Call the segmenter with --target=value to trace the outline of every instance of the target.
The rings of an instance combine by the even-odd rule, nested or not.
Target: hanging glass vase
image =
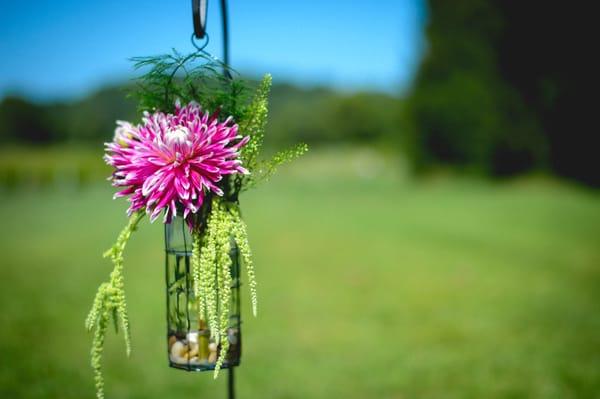
[[[167,296],[167,330],[169,365],[172,367],[189,371],[197,371],[214,370],[221,348],[210,336],[210,332],[206,322],[206,314],[201,318],[199,312],[199,301],[194,292],[194,282],[191,268],[192,246],[192,235],[187,225],[181,217],[174,217],[171,223],[165,223],[166,276]],[[226,338],[229,342],[227,353],[221,368],[227,368],[239,365],[241,353],[240,288],[240,267],[238,247],[232,238],[230,251],[232,283],[229,324]]]

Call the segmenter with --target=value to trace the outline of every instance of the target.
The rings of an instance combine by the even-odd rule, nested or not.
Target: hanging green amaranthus
[[[113,264],[113,270],[110,275],[109,281],[101,284],[94,299],[93,305],[86,319],[85,325],[88,330],[94,332],[91,353],[91,361],[95,376],[97,395],[99,399],[104,397],[103,387],[104,383],[101,371],[101,364],[105,333],[111,317],[117,331],[118,321],[120,319],[125,341],[127,357],[131,352],[131,342],[125,295],[123,270],[124,266],[124,259],[123,254],[127,243],[143,216],[141,211],[131,216],[128,223],[119,235],[115,244],[103,254],[104,258],[110,258]]]
[[[214,197],[211,204],[204,234],[198,229],[193,231],[193,246],[191,263],[195,297],[199,300],[199,317],[202,321],[206,316],[211,336],[216,342],[221,344],[221,351],[215,367],[215,379],[223,363],[229,346],[227,331],[230,314],[230,300],[232,287],[231,266],[231,244],[233,240],[238,248],[241,256],[241,260],[246,269],[250,290],[253,315],[257,315],[257,295],[255,274],[245,224],[241,218],[239,207],[236,203],[228,202],[218,197]]]

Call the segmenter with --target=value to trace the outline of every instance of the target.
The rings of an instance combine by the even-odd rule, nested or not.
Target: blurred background
[[[270,71],[274,78],[266,152],[300,141],[310,144],[310,153],[242,199],[256,261],[259,286],[259,318],[253,319],[244,303],[244,349],[237,381],[239,398],[600,398],[600,210],[597,123],[592,97],[592,11],[582,4],[464,0],[405,0],[364,3],[337,1],[253,2],[229,1],[232,66],[251,81]],[[190,1],[4,2],[0,5],[0,188],[0,282],[0,398],[81,398],[95,395],[88,353],[91,339],[82,325],[97,286],[109,275],[111,265],[100,257],[126,221],[124,200],[111,201],[113,190],[105,180],[111,171],[102,162],[103,142],[112,139],[116,119],[136,121],[136,103],[125,96],[134,76],[128,57],[191,50],[192,21]],[[108,398],[158,398],[225,397],[225,377],[214,382],[210,374],[191,374],[167,368],[162,225],[144,223],[127,249],[126,282],[134,346],[132,358],[125,360],[122,338],[109,333],[105,360]],[[209,51],[220,57],[222,42],[218,2],[210,1],[208,15]]]

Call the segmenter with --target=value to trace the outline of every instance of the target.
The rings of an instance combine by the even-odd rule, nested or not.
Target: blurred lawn
[[[110,169],[101,161],[103,153],[101,147],[95,148],[84,146],[65,145],[32,147],[8,145],[0,147],[0,189],[13,189],[23,185],[32,186],[43,189],[47,187],[68,185],[72,186],[83,187],[110,174]]]
[[[395,174],[372,153],[313,153],[265,186],[242,197],[257,264],[260,301],[259,318],[251,318],[245,297],[242,364],[237,373],[238,398],[592,398],[600,395],[600,198],[598,194],[554,182],[527,181],[499,184],[450,180],[415,184]],[[91,398],[94,394],[88,352],[91,337],[84,332],[83,321],[97,287],[109,275],[110,265],[100,257],[125,222],[125,201],[111,201],[112,188],[100,182],[85,189],[35,190],[23,188],[0,195],[2,228],[1,253],[0,398]],[[126,281],[134,347],[132,358],[126,361],[122,336],[108,335],[106,360],[107,398],[225,398],[225,377],[213,382],[211,374],[191,374],[167,368],[162,227],[145,222],[126,252]]]

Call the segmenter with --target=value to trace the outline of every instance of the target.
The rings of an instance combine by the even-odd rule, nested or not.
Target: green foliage
[[[245,267],[247,273],[249,289],[250,289],[252,310],[254,316],[257,316],[258,303],[257,292],[257,286],[255,272],[253,264],[252,255],[249,243],[246,225],[241,217],[239,209],[236,207],[231,207],[232,219],[231,233],[236,243],[240,253],[242,261]]]
[[[264,134],[268,116],[268,100],[272,82],[272,75],[266,74],[258,87],[252,100],[246,109],[244,115],[239,121],[240,131],[246,135],[250,136],[249,142],[243,149],[241,155],[242,163],[250,170],[255,168],[258,155],[263,144]]]
[[[193,270],[193,279],[196,297],[200,299],[203,304],[198,308],[206,311],[206,317],[203,311],[199,315],[201,319],[207,319],[212,339],[219,340],[220,332],[218,328],[218,298],[217,294],[218,290],[217,260],[221,260],[218,255],[217,240],[221,227],[220,222],[220,216],[216,208],[207,216],[205,232],[202,234],[198,228],[193,231],[193,246],[191,263]]]
[[[238,175],[234,177],[233,190],[233,198],[237,199],[238,193],[254,186],[263,181],[265,181],[275,173],[279,165],[290,161],[304,154],[308,149],[307,144],[299,144],[289,149],[281,151],[274,155],[270,160],[262,161],[258,159],[263,143],[269,107],[268,100],[272,82],[271,76],[267,73],[264,77],[256,91],[254,97],[246,109],[243,118],[239,121],[240,131],[241,133],[250,137],[248,144],[242,149],[241,154],[242,164],[250,171],[250,175]]]
[[[200,249],[202,245],[202,234],[192,232],[192,255],[190,260],[194,295],[198,302],[198,311],[202,319],[207,309],[205,292],[205,281],[200,279],[207,275],[205,268],[201,266],[201,254]]]
[[[524,114],[523,105],[513,91],[487,76],[467,72],[455,71],[440,81],[431,80],[424,82],[412,97],[411,110],[415,123],[411,152],[417,168],[425,168],[437,165],[451,165],[463,169],[491,175],[512,173],[542,164],[545,152],[544,142],[539,133],[539,128]]]
[[[230,302],[232,286],[231,265],[232,267],[231,250],[232,239],[238,248],[247,270],[253,311],[256,316],[257,299],[255,275],[252,263],[245,224],[241,219],[239,209],[237,204],[226,201],[219,197],[213,197],[204,229],[199,228],[193,229],[193,245],[191,261],[194,293],[199,302],[199,319],[207,321],[211,338],[214,338],[216,343],[221,345],[220,351],[215,368],[214,377],[217,378],[228,351],[229,343],[227,333],[230,317]]]
[[[120,319],[124,336],[127,356],[131,354],[131,343],[129,321],[127,313],[124,285],[123,266],[123,253],[132,233],[136,230],[137,226],[145,213],[138,212],[131,216],[127,225],[120,233],[116,242],[111,248],[104,253],[104,257],[110,257],[114,267],[108,282],[101,284],[95,297],[92,308],[87,316],[85,324],[87,329],[94,332],[91,353],[91,362],[94,372],[98,399],[104,398],[102,369],[101,368],[104,340],[108,322],[111,316],[117,331],[117,319]]]
[[[62,138],[60,129],[52,124],[51,111],[47,108],[27,101],[17,97],[7,97],[0,102],[0,142],[6,143],[23,142],[31,144],[45,144],[58,141]]]
[[[268,181],[270,177],[274,175],[280,165],[290,162],[306,153],[308,150],[308,145],[301,143],[288,149],[280,151],[274,155],[271,159],[263,161],[259,161],[256,166],[251,175],[247,176],[247,183],[243,187],[244,190],[253,187],[262,182]]]
[[[591,34],[584,28],[595,24],[591,19],[595,15],[592,3],[566,9],[560,3],[548,2],[543,7],[531,2],[514,2],[498,0],[462,0],[459,5],[443,0],[429,0],[428,51],[417,77],[410,101],[415,127],[413,134],[413,157],[418,167],[433,165],[448,165],[494,176],[515,174],[534,169],[548,170],[577,179],[591,185],[600,186],[600,167],[590,127],[596,125],[595,102],[582,100],[590,91],[590,84],[596,73],[595,64],[587,60],[596,44]]]
[[[138,100],[138,109],[142,111],[160,110],[164,112],[171,112],[176,100],[186,103],[193,101],[200,103],[208,112],[220,112],[237,120],[243,113],[244,97],[246,93],[245,82],[231,77],[231,69],[217,59],[202,51],[198,51],[187,55],[183,55],[173,49],[171,54],[155,56],[133,58],[134,67],[139,70],[148,70],[136,80],[137,84],[130,94]],[[223,70],[230,71],[229,75],[224,75]]]
[[[225,197],[236,203],[240,192],[269,178],[276,170],[278,166],[299,156],[307,151],[307,145],[299,145],[276,154],[270,161],[258,161],[263,142],[268,114],[268,99],[272,83],[270,74],[265,75],[251,99],[248,103],[248,86],[243,82],[232,78],[230,74],[222,74],[228,67],[201,50],[185,56],[173,50],[172,54],[157,56],[133,58],[135,69],[150,69],[137,79],[137,89],[132,93],[137,97],[141,110],[159,109],[169,113],[177,99],[185,103],[196,100],[207,111],[220,113],[224,117],[231,116],[238,125],[240,134],[251,137],[248,144],[242,148],[240,158],[243,166],[251,172],[248,176],[238,175],[225,180]],[[178,73],[182,73],[178,80]]]

